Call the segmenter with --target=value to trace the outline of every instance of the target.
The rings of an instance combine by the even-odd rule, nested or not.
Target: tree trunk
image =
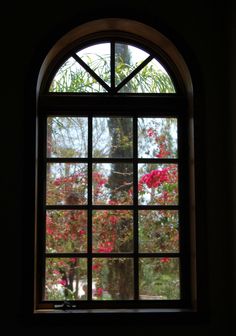
[[[120,258],[112,261],[110,266],[108,275],[110,287],[110,293],[113,299],[129,299],[133,298],[133,280],[132,276],[133,272],[133,263],[131,259],[126,259]],[[126,158],[133,157],[132,148],[132,120],[129,118],[110,118],[108,124],[109,132],[112,139],[112,144],[110,157],[115,158]],[[111,172],[109,179],[109,183],[111,190],[113,199],[118,200],[129,190],[132,185],[133,179],[133,175],[132,166],[124,163],[114,163]],[[124,44],[117,44],[115,56],[116,58],[116,63],[120,61],[128,65],[130,64],[130,55],[128,45]],[[132,241],[126,241],[119,246],[119,251],[122,252],[132,251],[133,243]],[[115,233],[119,236],[119,231],[122,231],[128,223],[124,221],[120,225],[119,230]],[[129,91],[129,85],[119,91],[121,92],[125,92]],[[125,180],[126,184],[120,189],[119,189],[123,184]],[[121,78],[122,81],[125,78]]]

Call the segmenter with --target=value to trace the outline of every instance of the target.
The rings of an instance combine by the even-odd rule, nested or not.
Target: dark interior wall
[[[235,241],[236,235],[236,208],[235,204],[236,200],[236,176],[235,172],[236,162],[236,133],[235,129],[236,121],[236,97],[235,93],[236,89],[236,37],[236,4],[233,0],[232,2],[231,19],[232,25],[230,37],[229,61],[230,85],[230,125],[229,130],[230,128],[229,148],[231,148],[231,160],[229,164],[232,168],[231,179],[232,177],[232,185],[230,203],[231,212],[232,234],[232,256],[233,254],[232,263],[233,264],[232,271],[232,298],[232,320],[236,320],[236,271],[236,245]]]
[[[89,20],[106,17],[120,17],[138,20],[154,27],[170,38],[183,55],[193,75],[195,94],[197,174],[198,209],[198,247],[203,263],[200,269],[207,281],[201,280],[200,287],[205,287],[209,305],[209,319],[203,324],[189,324],[187,320],[179,325],[159,325],[158,323],[137,328],[134,323],[125,329],[119,322],[115,328],[121,332],[128,330],[143,334],[148,332],[150,336],[163,331],[167,336],[180,331],[182,335],[195,334],[209,335],[218,330],[226,330],[233,319],[233,273],[234,201],[235,196],[233,187],[236,149],[233,145],[236,141],[233,126],[236,122],[233,112],[236,106],[234,93],[235,89],[236,69],[233,65],[236,54],[236,47],[230,24],[236,19],[235,12],[229,7],[230,1],[226,1],[223,7],[212,1],[174,1],[130,0],[114,2],[104,0],[100,2],[94,0],[84,1],[47,1],[43,1],[25,3],[16,1],[5,5],[1,14],[2,63],[1,72],[3,91],[2,99],[4,104],[1,115],[2,150],[4,154],[2,179],[3,229],[2,239],[6,256],[2,258],[2,287],[4,311],[3,320],[11,327],[27,330],[57,331],[56,325],[51,330],[42,322],[22,321],[22,311],[30,309],[32,281],[34,206],[35,122],[35,89],[38,71],[43,60],[52,45],[62,36],[74,27]],[[88,326],[88,331],[105,333],[115,329],[104,322],[104,326]],[[57,329],[67,331],[78,330],[76,326],[65,325]]]

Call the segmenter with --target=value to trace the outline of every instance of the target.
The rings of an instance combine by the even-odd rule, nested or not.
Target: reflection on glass
[[[87,164],[79,163],[80,164],[70,163],[48,163],[47,168],[47,204],[50,205],[62,204],[63,205],[70,205],[87,204]]]
[[[139,204],[148,205],[178,205],[178,168],[177,164],[138,164],[138,176]]]
[[[140,49],[136,47],[126,44],[115,43],[115,84],[116,86],[121,82],[139,65],[149,56],[147,53]]]
[[[77,54],[95,73],[105,82],[109,85],[110,85],[110,43],[102,43],[100,44],[96,44],[81,50],[81,51],[77,52]]]
[[[83,210],[48,210],[46,214],[46,251],[47,253],[86,252],[87,250],[87,211]]]
[[[132,149],[133,151],[132,142],[132,128],[133,130],[132,122],[132,118],[93,118],[93,157],[106,158],[127,158],[132,157]]]
[[[163,257],[161,258],[140,258],[139,265],[139,292],[141,300],[173,300],[180,299],[180,287],[179,264],[179,258],[171,258]]]
[[[61,158],[63,157],[67,158],[74,157],[87,157],[88,129],[88,123],[87,118],[79,117],[49,117],[47,120],[47,157],[57,157]]]
[[[93,211],[93,251],[101,253],[122,252],[132,252],[133,248],[133,216],[132,211],[126,210],[101,210],[97,211]]]
[[[140,71],[124,86],[120,90],[119,92],[136,93],[175,93],[175,89],[172,81],[170,77],[161,64],[157,60],[153,59]]]
[[[93,164],[93,204],[100,204],[119,205],[132,204],[132,198],[133,176],[133,168],[132,164],[122,163],[113,163],[115,164],[107,163],[98,164]]]
[[[178,224],[179,226],[178,217],[178,211],[166,210],[140,210],[139,213],[139,252],[153,253],[168,252],[178,252],[179,248],[179,237]]]
[[[45,284],[44,293],[44,300],[50,301],[67,300],[87,300],[87,260],[84,258],[47,258],[46,261]]]
[[[92,267],[93,273],[93,300],[129,300],[133,299],[133,260],[130,258],[94,258]]]
[[[49,88],[49,92],[85,92],[107,92],[102,85],[101,85],[71,56],[59,69],[53,79]]]
[[[177,158],[177,119],[173,118],[138,118],[138,156],[141,158]]]

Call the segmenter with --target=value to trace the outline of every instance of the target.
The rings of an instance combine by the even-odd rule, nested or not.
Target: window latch
[[[77,307],[76,304],[74,304],[68,301],[65,301],[61,304],[55,304],[54,307],[56,309],[66,310],[75,309]]]

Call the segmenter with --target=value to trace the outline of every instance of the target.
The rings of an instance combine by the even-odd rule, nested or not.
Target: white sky
[[[95,60],[97,57],[96,55],[100,56],[105,55],[109,55],[110,53],[110,43],[100,43],[102,44],[97,44],[84,49],[78,52],[77,51],[78,56],[82,57],[86,55],[86,54],[90,54],[90,57],[94,57]],[[143,61],[149,56],[149,54],[142,50],[136,47],[129,45],[129,49],[131,57],[131,64],[134,64],[138,62]],[[152,63],[154,66],[166,73],[166,71],[162,65],[156,60],[152,61]]]

